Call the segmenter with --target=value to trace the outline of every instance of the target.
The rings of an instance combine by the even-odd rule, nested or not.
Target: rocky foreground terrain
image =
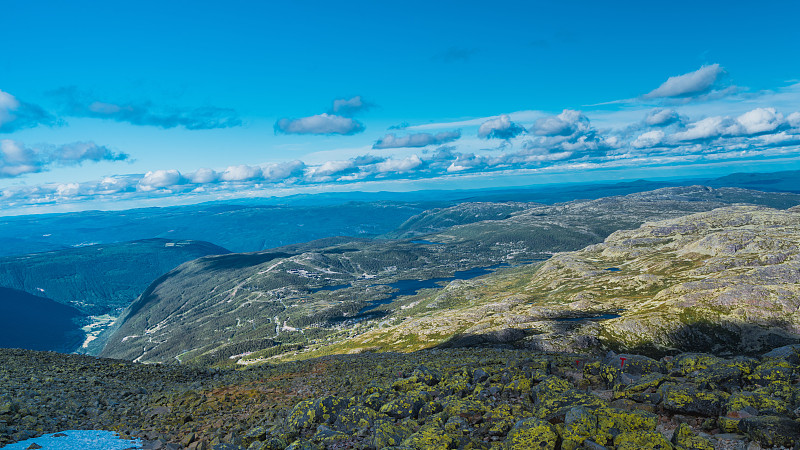
[[[234,449],[611,449],[729,449],[796,448],[800,436],[800,346],[786,346],[757,357],[722,358],[700,353],[685,353],[657,360],[638,355],[609,353],[603,357],[497,349],[437,349],[405,354],[390,353],[330,356],[312,360],[238,370],[195,369],[174,365],[148,365],[82,356],[20,350],[0,350],[0,445],[62,429],[106,429],[148,440],[145,448]]]

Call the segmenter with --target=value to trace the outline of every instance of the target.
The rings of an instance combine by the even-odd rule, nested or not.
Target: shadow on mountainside
[[[455,335],[436,348],[509,348],[544,351],[560,351],[601,354],[610,350],[648,356],[655,358],[686,352],[704,352],[721,356],[740,355],[758,355],[777,347],[800,343],[800,335],[787,331],[790,325],[788,321],[777,319],[757,324],[727,321],[683,324],[664,334],[640,340],[639,344],[627,345],[623,342],[610,340],[600,333],[598,327],[583,327],[589,320],[582,322],[565,322],[553,321],[551,332],[544,333],[529,329],[510,328],[486,333],[467,333]]]

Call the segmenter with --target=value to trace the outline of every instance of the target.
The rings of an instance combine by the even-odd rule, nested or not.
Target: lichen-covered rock
[[[380,413],[385,414],[391,417],[399,419],[411,417],[416,418],[420,410],[430,398],[430,394],[424,391],[417,391],[406,395],[402,395],[395,399],[387,403],[380,408]]]
[[[411,430],[401,425],[397,425],[390,421],[381,421],[376,426],[373,435],[373,444],[375,448],[380,449],[387,447],[398,446],[407,437],[412,434]]]
[[[667,375],[655,372],[643,376],[639,379],[628,385],[615,385],[613,399],[624,398],[631,398],[637,401],[650,400],[649,397],[641,395],[639,394],[652,393],[656,393],[657,388],[668,378]],[[657,403],[658,401],[653,402]]]
[[[339,413],[334,424],[335,429],[348,433],[352,433],[357,430],[367,428],[373,425],[376,419],[380,417],[387,417],[376,412],[372,409],[361,405],[355,405]]]
[[[654,373],[661,373],[665,372],[665,367],[661,362],[645,356],[630,354],[617,354],[613,352],[609,352],[603,360],[603,364],[618,369],[622,372],[634,375],[644,375]]]
[[[758,361],[750,358],[738,357],[730,360],[718,360],[702,369],[694,371],[688,374],[689,378],[701,389],[708,390],[724,389],[729,391],[735,389],[741,388],[743,384],[743,378],[750,373]]]
[[[593,412],[597,418],[597,431],[592,440],[603,445],[609,445],[619,434],[624,432],[645,431],[655,431],[658,422],[658,418],[655,414],[639,410],[630,410],[630,411],[613,408],[604,407]]]
[[[433,449],[447,449],[456,448],[457,442],[454,438],[449,435],[441,428],[434,424],[422,426],[420,430],[408,437],[402,442],[401,446],[409,447],[420,450]]]
[[[560,433],[562,438],[561,447],[562,450],[574,450],[580,447],[585,440],[593,438],[599,434],[597,428],[598,422],[597,417],[588,409],[584,407],[574,407],[569,410],[565,417],[563,432]]]
[[[321,450],[320,446],[316,445],[309,441],[304,439],[300,439],[296,441],[287,446],[285,450]]]
[[[531,449],[554,450],[556,447],[558,436],[552,425],[545,421],[534,418],[529,418],[517,422],[508,434],[505,443],[505,450],[527,450]]]
[[[614,438],[614,445],[617,450],[670,450],[674,448],[672,444],[660,433],[653,431],[631,431],[621,433]]]
[[[792,364],[785,360],[779,359],[769,359],[754,368],[752,373],[747,378],[748,381],[756,385],[765,386],[775,382],[786,382],[790,381],[795,368]]]
[[[424,365],[422,365],[415,368],[411,376],[416,378],[420,383],[423,383],[429,386],[433,386],[439,383],[441,379],[441,375],[439,371],[434,369],[429,368]]]
[[[748,407],[754,408],[758,413],[763,415],[778,414],[784,415],[789,413],[790,409],[789,405],[783,399],[775,398],[764,393],[740,391],[733,394],[729,397],[725,405],[726,410],[729,412],[742,410]]]
[[[251,429],[246,433],[242,436],[241,445],[246,448],[250,446],[253,442],[258,441],[262,441],[266,440],[267,430],[263,427],[256,427]]]
[[[571,408],[579,406],[583,406],[591,409],[606,406],[606,402],[595,395],[575,389],[570,389],[560,392],[548,392],[544,390],[537,391],[534,416],[547,420],[564,415]]]
[[[524,374],[517,374],[513,379],[503,386],[503,394],[518,395],[524,394],[528,394],[531,390],[532,386],[532,380]]]
[[[350,439],[351,435],[349,434],[334,430],[324,425],[320,425],[317,430],[312,439],[313,443],[318,443],[326,447],[328,447],[342,441]]]
[[[499,405],[486,413],[483,417],[484,420],[488,425],[486,432],[490,436],[494,437],[505,436],[520,418],[522,411],[516,411],[509,405]]]
[[[758,416],[743,419],[738,423],[738,428],[750,438],[765,446],[791,446],[800,441],[800,424],[797,422],[786,417],[774,416]]]
[[[349,400],[340,397],[329,395],[312,401],[310,400],[302,401],[296,405],[290,413],[287,419],[287,426],[292,430],[298,431],[312,426],[319,423],[333,423],[336,419],[336,414],[348,406]]]
[[[318,421],[316,410],[314,406],[314,401],[306,400],[298,403],[291,411],[287,419],[287,426],[292,430],[298,431],[311,426]]]
[[[661,392],[663,399],[662,404],[667,410],[684,414],[697,414],[707,416],[718,416],[722,411],[724,402],[727,396],[724,392],[699,390],[690,385],[667,384],[662,387]]]
[[[286,440],[279,437],[269,437],[263,442],[257,441],[252,444],[251,443],[251,447],[248,447],[248,450],[251,448],[253,444],[260,443],[263,445],[259,448],[262,450],[281,450],[286,449],[287,445]]]
[[[674,432],[671,442],[677,450],[714,450],[714,445],[709,440],[694,433],[691,428],[685,423],[681,423]]]
[[[720,429],[726,433],[739,433],[740,431],[738,425],[741,419],[733,417],[726,416],[722,416],[717,419],[717,423]]]
[[[781,359],[785,360],[791,364],[800,365],[800,344],[795,344],[776,348],[764,354],[762,358],[773,359]]]
[[[461,399],[450,397],[445,400],[444,409],[444,414],[447,418],[455,416],[466,417],[480,417],[491,408],[487,404],[473,399]]]
[[[472,374],[472,380],[474,384],[481,383],[482,383],[487,380],[490,376],[490,374],[484,370],[485,369],[479,367],[474,370]]]

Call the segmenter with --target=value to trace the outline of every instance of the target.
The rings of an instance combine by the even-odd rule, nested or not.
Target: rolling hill
[[[349,342],[363,333],[409,320],[409,314],[420,311],[416,301],[453,280],[470,285],[463,280],[509,265],[516,266],[512,271],[532,272],[533,262],[547,259],[556,252],[573,251],[601,241],[616,230],[635,228],[648,221],[674,218],[738,203],[758,204],[784,208],[800,203],[797,194],[769,193],[732,188],[715,189],[698,186],[661,189],[646,193],[552,205],[539,205],[506,214],[502,218],[458,225],[432,234],[391,241],[325,241],[312,245],[279,248],[266,252],[205,257],[182,265],[153,283],[120,318],[117,329],[101,355],[147,362],[193,361],[206,363],[245,357],[255,359],[282,353],[312,352]],[[422,312],[435,312],[459,301],[443,299]],[[460,330],[455,328],[432,340],[442,342]],[[467,203],[460,207],[473,211],[481,204]],[[498,205],[489,205],[487,215],[498,211]],[[453,217],[452,211],[445,210],[446,217]]]

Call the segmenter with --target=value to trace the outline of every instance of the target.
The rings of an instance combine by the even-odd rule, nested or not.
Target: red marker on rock
[[[624,369],[624,365],[627,358],[625,357],[620,357],[621,363],[620,370]]]

